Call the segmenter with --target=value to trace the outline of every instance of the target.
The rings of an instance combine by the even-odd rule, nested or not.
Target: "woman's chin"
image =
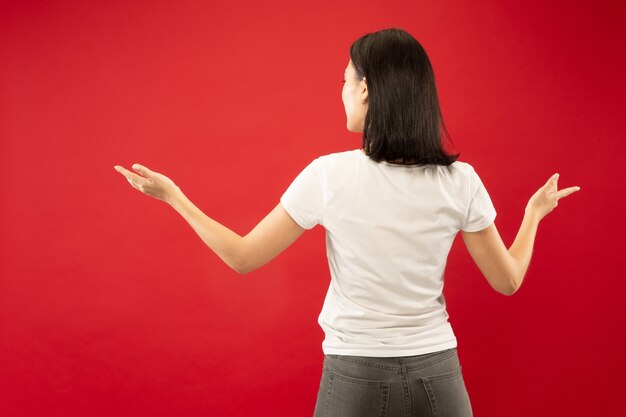
[[[361,133],[363,130],[359,128],[354,126],[348,122],[347,125],[347,129],[349,132],[356,133]]]

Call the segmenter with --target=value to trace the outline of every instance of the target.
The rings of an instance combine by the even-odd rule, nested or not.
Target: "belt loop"
[[[401,368],[399,371],[401,375],[406,375],[407,371],[407,367],[405,365],[405,361],[403,358],[399,358],[398,360],[398,364],[399,364]]]

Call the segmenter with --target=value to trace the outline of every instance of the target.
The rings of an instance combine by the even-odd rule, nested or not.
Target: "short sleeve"
[[[468,232],[473,232],[482,230],[489,226],[494,222],[497,213],[490,197],[483,183],[473,167],[470,166],[470,176],[469,180],[471,197],[469,203],[466,218],[461,230]]]
[[[308,230],[321,223],[324,207],[323,176],[321,170],[321,162],[319,158],[315,158],[308,166],[303,169],[293,181],[281,197],[280,201],[283,207],[293,219],[297,223],[303,228]]]

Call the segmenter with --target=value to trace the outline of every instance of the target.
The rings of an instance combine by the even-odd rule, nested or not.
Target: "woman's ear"
[[[366,77],[365,76],[361,82],[361,89],[360,98],[362,103],[366,103],[368,100],[368,94],[366,81]]]

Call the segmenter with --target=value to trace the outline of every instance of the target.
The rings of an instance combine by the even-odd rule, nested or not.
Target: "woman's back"
[[[471,165],[457,161],[449,166],[437,165],[409,166],[372,160],[359,149],[320,156],[300,173],[281,198],[282,205],[300,226],[308,230],[318,224],[325,226],[327,250],[331,281],[319,321],[326,335],[323,345],[324,353],[365,356],[408,356],[438,351],[456,346],[456,339],[449,324],[442,291],[444,272],[448,253],[459,230],[472,231],[480,230],[492,224],[497,214],[486,190]]]

